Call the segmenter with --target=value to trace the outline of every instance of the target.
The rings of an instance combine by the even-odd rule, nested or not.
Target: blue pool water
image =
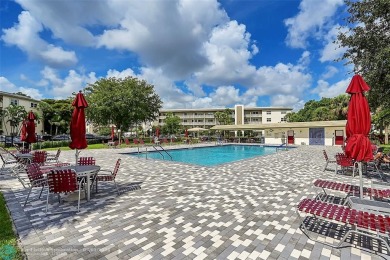
[[[174,161],[205,166],[213,166],[221,164],[254,157],[267,155],[275,153],[276,151],[275,147],[250,146],[248,145],[226,145],[222,146],[183,149],[170,150],[166,151],[172,156],[172,160]],[[169,156],[162,151],[164,159],[161,154],[157,152],[148,152],[147,155],[144,153],[132,153],[131,155],[143,158],[154,159],[158,159],[171,160]]]

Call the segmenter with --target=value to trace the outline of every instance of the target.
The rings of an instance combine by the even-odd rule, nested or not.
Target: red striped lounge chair
[[[333,204],[306,198],[301,201],[297,207],[296,211],[301,221],[300,227],[304,234],[311,240],[336,248],[340,248],[342,244],[348,237],[352,233],[363,235],[381,241],[387,250],[388,255],[390,251],[389,241],[390,229],[390,217],[386,215],[377,214],[349,208],[345,206]],[[311,232],[307,226],[312,224],[304,219],[303,215],[312,215],[316,221],[320,220],[324,220],[344,225],[344,227],[349,227],[341,238],[339,243],[335,245],[330,243],[324,242],[324,240],[315,239],[310,234]]]
[[[326,191],[327,190],[332,190],[340,192],[347,193],[346,197],[351,196],[359,196],[360,194],[360,188],[358,185],[354,185],[348,184],[332,181],[318,179],[312,184],[316,187],[318,187],[322,189],[324,194],[328,195]],[[363,187],[363,195],[382,200],[386,199],[390,199],[390,189],[382,189]]]

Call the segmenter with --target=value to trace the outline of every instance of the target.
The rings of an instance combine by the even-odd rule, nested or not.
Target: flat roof
[[[253,124],[231,125],[217,125],[210,128],[210,129],[215,130],[262,130],[266,129],[285,128],[303,128],[326,127],[345,127],[347,120],[339,120],[335,121],[322,121],[300,122],[289,122],[275,123]]]
[[[40,102],[40,100],[34,99],[30,97],[16,94],[2,91],[0,91],[0,95],[5,96],[13,97],[26,100]]]
[[[206,111],[223,111],[226,109],[230,109],[235,112],[235,108],[192,108],[190,109],[160,109],[160,112],[187,112]],[[244,108],[244,110],[289,110],[287,111],[293,110],[292,108],[284,107],[247,107],[243,106]]]

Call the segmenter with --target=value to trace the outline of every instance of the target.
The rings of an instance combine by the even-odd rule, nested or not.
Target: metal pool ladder
[[[160,145],[153,145],[153,147],[159,154],[160,152],[160,154],[163,158],[164,160],[165,158],[162,152],[163,152],[169,156],[171,161],[172,160],[173,160],[172,156]],[[158,149],[159,147],[160,149],[160,150]]]

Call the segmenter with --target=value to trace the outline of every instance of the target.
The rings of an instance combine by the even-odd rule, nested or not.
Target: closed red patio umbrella
[[[23,150],[24,148],[24,142],[26,141],[27,135],[27,122],[25,119],[22,123],[22,125],[20,133],[20,139],[23,143]]]
[[[354,159],[358,164],[360,180],[360,196],[363,197],[362,163],[363,161],[365,162],[373,160],[373,156],[370,141],[368,137],[371,127],[371,121],[369,105],[364,93],[371,89],[360,75],[354,75],[346,91],[351,95],[348,107],[347,121],[346,128],[347,142],[345,150],[346,155]]]
[[[159,133],[160,129],[158,127],[156,130],[156,136],[159,137]]]
[[[112,126],[111,129],[111,135],[112,141],[114,141],[115,133],[114,126]]]
[[[188,138],[188,129],[185,129],[185,137]]]
[[[36,119],[35,115],[31,110],[28,114],[27,118],[26,131],[27,135],[25,139],[26,142],[30,144],[34,143],[38,140],[36,140],[35,125],[35,119]]]
[[[25,119],[22,123],[22,125],[20,135],[20,140],[24,142],[26,141],[27,135],[27,122]]]
[[[77,164],[79,152],[78,150],[87,148],[86,133],[85,114],[84,109],[88,107],[88,104],[84,96],[80,90],[71,105],[75,107],[72,116],[70,126],[70,130],[71,142],[68,146],[72,149],[76,149],[76,164]]]

